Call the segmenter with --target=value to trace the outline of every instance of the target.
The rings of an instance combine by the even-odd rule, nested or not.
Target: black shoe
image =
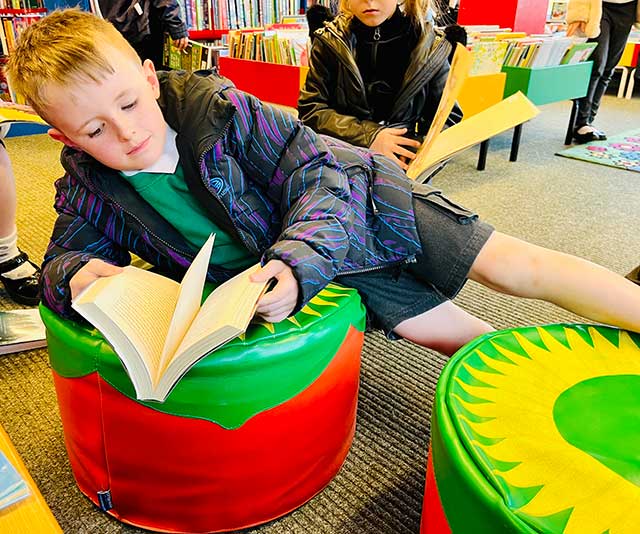
[[[638,266],[626,275],[625,278],[626,278],[634,283],[638,285],[640,285],[640,266]]]
[[[9,260],[0,263],[0,279],[11,299],[17,303],[29,306],[36,306],[39,302],[39,284],[41,271],[37,265],[30,261],[26,253],[22,252],[17,256]],[[35,268],[35,272],[31,275],[23,278],[13,279],[1,275],[13,270],[26,262],[30,263]]]
[[[573,136],[574,141],[578,144],[583,144],[591,142],[598,141],[606,140],[608,138],[604,132],[598,130],[594,130],[583,134],[580,134],[574,131]]]

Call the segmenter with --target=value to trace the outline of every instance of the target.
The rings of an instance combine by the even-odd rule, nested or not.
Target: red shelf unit
[[[483,25],[496,24],[502,27],[509,28],[517,32],[522,31],[528,33],[544,33],[547,9],[549,4],[548,0],[495,0],[491,4],[491,8],[487,10],[487,2],[478,0],[460,0],[459,7],[458,24],[465,25]]]
[[[0,15],[15,15],[36,14],[41,14],[47,12],[47,8],[31,8],[27,9],[0,9]]]
[[[213,29],[211,30],[189,30],[189,38],[193,40],[217,40],[222,39],[223,35],[228,33],[228,29]]]

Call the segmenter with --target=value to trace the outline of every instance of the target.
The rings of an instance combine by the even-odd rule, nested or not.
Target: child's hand
[[[251,281],[260,282],[275,278],[277,279],[277,283],[273,289],[262,296],[258,302],[256,313],[269,322],[278,322],[289,316],[294,309],[297,303],[299,290],[297,281],[290,267],[280,260],[270,260],[262,269],[251,275]]]
[[[88,263],[81,268],[71,279],[69,284],[71,291],[72,299],[76,298],[90,283],[101,277],[111,276],[121,272],[123,268],[98,259],[91,259]]]
[[[188,44],[188,40],[187,36],[182,38],[176,39],[173,40],[173,44],[175,48],[179,51],[183,51],[187,48]]]
[[[567,37],[569,37],[575,34],[579,37],[585,36],[586,25],[586,21],[575,21],[568,24],[566,33]]]
[[[386,128],[379,131],[369,149],[382,154],[392,159],[405,170],[408,168],[407,160],[409,162],[415,158],[415,151],[420,145],[419,141],[402,136],[407,133],[407,128]],[[404,147],[412,147],[414,151],[410,150]]]

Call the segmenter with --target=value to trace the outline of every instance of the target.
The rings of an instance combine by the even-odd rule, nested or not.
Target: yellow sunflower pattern
[[[454,386],[450,388],[450,408],[455,414],[458,430],[475,460],[515,514],[542,532],[561,532],[567,534],[637,534],[640,530],[640,487],[588,453],[571,444],[558,428],[554,419],[554,408],[559,397],[575,385],[596,377],[640,375],[640,350],[629,334],[621,330],[616,344],[591,326],[580,335],[575,329],[564,328],[565,344],[541,327],[536,329],[541,343],[535,343],[517,332],[512,332],[522,351],[506,349],[503,343],[491,342],[491,350],[483,350],[481,345],[473,354],[476,365],[465,359],[455,376]],[[545,518],[562,517],[563,531],[551,530]],[[637,428],[640,422],[637,418],[627,423]],[[640,449],[634,453],[640,457]]]

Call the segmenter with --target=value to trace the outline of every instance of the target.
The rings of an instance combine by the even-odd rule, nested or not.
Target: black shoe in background
[[[573,134],[574,141],[578,144],[583,144],[591,142],[598,141],[606,140],[608,138],[604,132],[597,130],[589,132],[582,134],[577,133],[577,129]]]

